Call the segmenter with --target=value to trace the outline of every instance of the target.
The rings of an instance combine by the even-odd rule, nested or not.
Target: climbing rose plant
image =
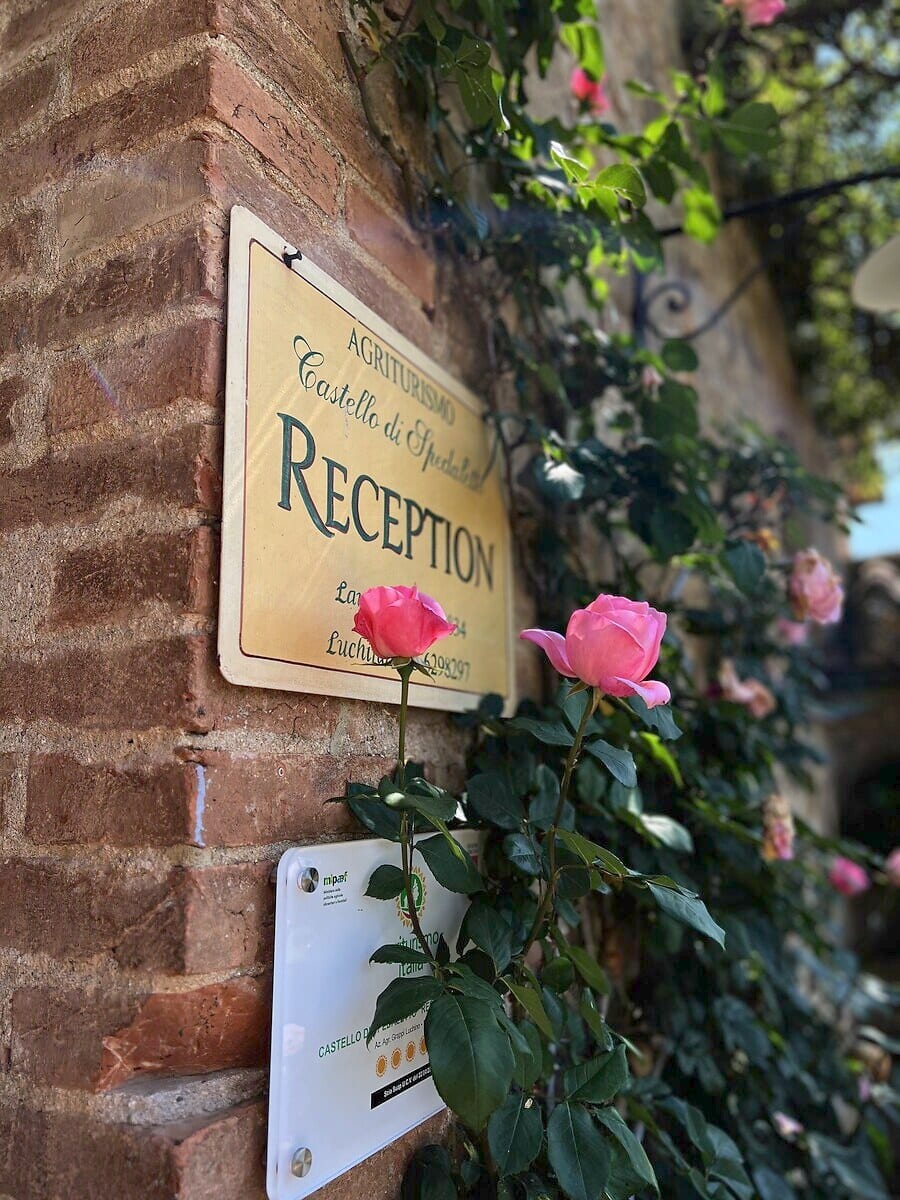
[[[679,197],[686,235],[712,240],[721,220],[706,168],[709,155],[763,156],[777,139],[775,110],[751,99],[732,104],[714,57],[672,74],[668,90],[629,83],[656,112],[641,130],[620,131],[609,118],[603,47],[591,0],[551,0],[546,4],[416,0],[409,5],[356,4],[367,52],[363,62],[343,43],[377,137],[400,167],[412,218],[465,273],[466,293],[485,330],[485,393],[507,480],[520,574],[541,626],[522,634],[545,651],[558,674],[547,703],[524,702],[510,719],[491,695],[461,721],[471,745],[464,788],[451,796],[405,755],[409,683],[437,636],[453,636],[438,602],[411,589],[376,587],[363,598],[356,628],[401,677],[397,769],[379,782],[351,782],[343,800],[368,831],[397,845],[397,861],[374,872],[368,894],[386,899],[409,896],[416,855],[445,887],[470,897],[457,943],[432,946],[407,902],[416,944],[379,947],[372,958],[400,969],[378,1000],[369,1035],[428,1006],[425,1033],[435,1084],[457,1118],[448,1143],[416,1153],[403,1186],[407,1200],[681,1197],[714,1200],[886,1200],[897,1102],[890,1085],[890,1043],[875,1025],[894,993],[868,979],[835,940],[827,919],[839,894],[893,882],[898,868],[863,847],[821,835],[790,810],[789,788],[813,788],[818,752],[804,733],[822,676],[815,663],[817,627],[837,621],[843,597],[833,568],[803,537],[811,519],[845,528],[848,512],[835,485],[807,474],[790,448],[747,425],[708,431],[699,425],[695,348],[682,339],[649,346],[623,332],[604,332],[607,275],[612,271],[650,272],[662,265],[662,243],[645,209],[649,194],[664,206]],[[427,153],[416,165],[378,123],[368,72],[383,63],[392,67]],[[532,81],[559,55],[570,56],[567,115],[537,120],[527,106]],[[709,1],[722,27],[772,23],[784,5]],[[477,863],[454,833],[463,823],[484,835]]]

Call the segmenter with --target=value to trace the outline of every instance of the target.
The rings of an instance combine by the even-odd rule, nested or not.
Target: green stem
[[[556,834],[568,796],[571,781],[580,751],[588,721],[595,712],[601,698],[599,690],[593,689],[591,696],[584,708],[572,745],[566,758],[559,799],[552,823],[544,838],[549,840],[549,880],[538,907],[530,933],[521,954],[524,959],[540,932],[543,923],[556,892],[557,877],[556,860]]]
[[[403,811],[400,828],[401,864],[408,912],[413,930],[423,951],[431,963],[435,966],[434,956],[421,928],[415,904],[412,882],[412,862],[414,846],[414,818],[412,822],[408,812]],[[405,770],[406,764],[405,751],[410,677],[414,667],[410,664],[397,668],[401,681],[401,695],[399,719],[397,783],[401,789],[405,786],[406,775]]]

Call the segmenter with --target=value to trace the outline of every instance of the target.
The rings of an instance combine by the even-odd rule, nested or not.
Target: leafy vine
[[[462,719],[472,733],[470,773],[461,798],[437,788],[405,754],[408,684],[422,647],[379,642],[375,609],[356,626],[401,673],[400,743],[397,770],[378,784],[352,783],[344,800],[369,832],[400,845],[400,864],[376,870],[368,894],[405,904],[417,943],[381,947],[372,960],[403,967],[378,1000],[369,1035],[428,1006],[425,1033],[435,1084],[458,1120],[451,1146],[428,1146],[411,1163],[405,1187],[410,1200],[451,1200],[458,1196],[624,1200],[635,1195],[781,1200],[799,1196],[885,1199],[897,1098],[885,1074],[885,1039],[871,1023],[891,994],[874,988],[833,938],[827,919],[831,887],[895,879],[880,855],[824,836],[793,815],[781,792],[789,781],[811,789],[818,753],[805,734],[820,677],[807,641],[813,626],[837,618],[841,588],[824,560],[803,547],[810,518],[843,526],[847,511],[836,486],[808,474],[790,448],[747,426],[709,431],[697,418],[696,351],[677,339],[653,349],[599,328],[609,270],[650,271],[661,263],[661,241],[646,211],[648,197],[681,204],[686,233],[711,241],[720,219],[706,163],[718,145],[732,155],[765,155],[776,137],[774,109],[753,99],[731,106],[716,56],[731,22],[752,17],[755,0],[719,8],[720,31],[692,72],[673,70],[670,92],[630,84],[657,112],[638,132],[624,133],[604,119],[603,48],[591,1],[411,0],[406,6],[358,3],[368,56],[363,64],[343,42],[371,118],[369,72],[376,63],[389,63],[429,144],[428,170],[418,171],[383,128],[375,133],[401,167],[416,215],[476,283],[493,371],[492,418],[506,458],[518,553],[542,620],[553,630],[573,627],[626,605],[625,632],[642,650],[614,680],[576,657],[568,638],[537,630],[554,666],[570,679],[545,706],[526,702],[513,719],[502,719],[496,696]],[[456,946],[432,945],[419,926],[412,887],[416,854],[445,887],[471,897]],[[569,122],[531,116],[528,91],[559,53],[572,55],[577,112]],[[485,833],[477,863],[454,832],[460,817]],[[645,680],[657,657],[663,685]]]

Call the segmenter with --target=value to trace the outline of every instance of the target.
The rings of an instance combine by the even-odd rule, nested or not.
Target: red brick
[[[224,245],[221,231],[205,224],[175,238],[156,241],[118,255],[84,277],[68,278],[56,291],[37,303],[31,329],[32,339],[39,346],[68,346],[128,322],[141,320],[170,304],[191,300],[221,301],[224,296]]]
[[[60,32],[84,5],[84,0],[38,0],[20,7],[20,11],[11,17],[0,40],[0,47],[5,55],[15,58],[26,53]]]
[[[148,5],[136,0],[132,3],[118,4],[89,23],[75,39],[72,49],[72,72],[73,90],[77,90],[106,75],[132,65],[153,52],[168,48],[179,40],[212,29],[215,0],[156,0]]]
[[[135,644],[117,651],[72,650],[36,662],[10,656],[0,666],[5,684],[0,693],[0,720],[20,722],[53,721],[95,729],[145,729],[161,727],[203,732],[210,726],[196,682],[199,663],[206,651],[201,637],[191,636],[171,640]]]
[[[110,1195],[119,1200],[175,1200],[180,1195],[173,1152],[177,1145],[160,1130],[121,1125],[105,1125],[87,1116],[39,1111],[11,1098],[0,1101],[0,1192],[22,1200],[61,1200],[65,1197],[89,1199]]]
[[[213,537],[211,529],[202,528],[178,534],[141,535],[100,547],[87,547],[66,553],[56,566],[49,621],[52,626],[107,622],[112,618],[127,614],[146,603],[164,603],[185,612],[204,614],[210,613],[213,596]]]
[[[433,310],[435,301],[435,262],[427,248],[414,238],[407,224],[388,212],[360,187],[352,184],[347,191],[346,205],[348,226],[355,241],[378,259],[420,299],[427,310]]]
[[[33,756],[28,779],[25,833],[32,841],[43,844],[164,845],[190,841],[197,772],[195,765],[178,762],[149,765],[83,763],[63,753]]]
[[[318,138],[300,126],[295,118],[274,98],[259,87],[232,63],[218,58],[212,58],[210,68],[210,101],[213,112],[255,148],[268,161],[288,178],[326,214],[336,214],[339,171],[337,162]]]
[[[2,753],[0,757],[0,831],[3,830],[6,818],[8,804],[12,795],[18,761],[18,755],[11,753]]]
[[[238,978],[225,983],[218,983],[188,992],[160,993],[149,996],[130,1022],[102,1040],[102,1060],[95,1084],[98,1091],[118,1086],[136,1075],[181,1075],[263,1065],[267,1058],[269,1030],[270,992],[265,982],[255,978]]]
[[[0,152],[0,203],[13,196],[25,196],[36,187],[61,177],[101,153],[116,153],[128,149],[166,130],[175,128],[207,111],[209,92],[209,55],[205,54],[195,62],[182,67],[162,79],[140,82],[130,89],[113,94],[37,133],[31,139]]]
[[[224,327],[215,319],[201,319],[93,352],[89,356],[82,352],[57,367],[48,401],[47,422],[51,434],[109,420],[126,421],[136,412],[186,399],[221,408],[224,387]]]
[[[356,756],[337,758],[331,755],[243,756],[207,750],[196,753],[197,766],[202,772],[202,810],[198,803],[195,837],[203,846],[234,846],[359,835],[361,828],[343,804],[325,804],[329,798],[341,795],[348,779],[376,781],[393,766],[392,758]]]
[[[0,446],[14,440],[15,434],[15,428],[12,422],[11,417],[13,406],[26,389],[27,385],[25,380],[17,376],[13,376],[0,381]]]
[[[365,265],[363,258],[355,249],[346,249],[336,237],[333,225],[303,212],[292,198],[258,171],[233,144],[215,139],[212,144],[208,172],[212,198],[225,213],[236,203],[244,204],[257,213],[291,243],[297,245],[314,263],[337,279],[355,295],[426,352],[433,344],[433,327],[418,305],[410,301],[408,294]]]
[[[179,215],[204,198],[206,189],[202,171],[206,148],[204,139],[193,137],[149,152],[137,157],[119,157],[103,165],[102,173],[90,179],[79,181],[60,195],[58,203],[59,258],[62,265],[83,254],[98,249],[117,238]]]
[[[291,21],[304,40],[314,47],[335,74],[341,79],[348,75],[337,33],[345,26],[338,0],[275,0],[276,5]]]
[[[31,212],[15,219],[0,230],[0,281],[6,283],[20,280],[37,274],[40,268],[42,233],[42,216],[36,212]]]
[[[273,901],[269,862],[201,868],[175,868],[161,880],[149,872],[127,873],[118,867],[105,867],[91,871],[67,866],[50,859],[8,859],[0,865],[0,946],[46,953],[65,960],[82,960],[110,954],[123,967],[160,970],[188,974],[244,969],[270,960],[273,923]]]
[[[212,426],[194,425],[164,436],[80,445],[64,455],[48,455],[7,476],[0,502],[0,531],[37,523],[47,524],[76,523],[93,519],[110,503],[129,497],[148,502],[177,504],[189,511],[216,513],[220,500],[218,464],[220,460],[219,430]]]
[[[262,1103],[251,1103],[239,1106],[210,1118],[198,1120],[180,1130],[173,1126],[166,1131],[173,1142],[171,1158],[176,1174],[178,1200],[265,1200],[264,1160],[266,1145],[266,1118]],[[371,1187],[366,1200],[388,1200],[388,1194],[373,1196]]]
[[[33,120],[45,113],[56,84],[57,76],[56,66],[52,60],[46,60],[16,76],[0,88],[0,137],[4,137],[9,133],[20,130]]]
[[[257,0],[223,0],[223,29],[255,63],[264,63],[267,76],[277,83],[323,133],[344,158],[388,196],[399,197],[399,172],[390,158],[373,137],[361,105],[356,84],[350,81],[342,62],[339,67],[339,82],[322,70],[302,39],[286,35],[281,23],[275,20],[271,8]],[[335,29],[332,46],[340,53]],[[304,13],[312,5],[301,0]],[[303,23],[303,15],[297,11],[296,15]]]

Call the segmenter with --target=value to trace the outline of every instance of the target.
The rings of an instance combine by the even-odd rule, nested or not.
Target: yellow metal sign
[[[396,675],[352,629],[359,592],[376,585],[415,584],[440,602],[459,631],[436,645],[426,658],[434,679],[417,676],[411,699],[422,706],[462,710],[487,691],[510,697],[510,544],[498,449],[478,399],[305,258],[286,264],[290,247],[246,209],[235,208],[231,217],[226,416],[226,461],[219,650],[222,671],[231,682],[372,699],[396,700]]]

